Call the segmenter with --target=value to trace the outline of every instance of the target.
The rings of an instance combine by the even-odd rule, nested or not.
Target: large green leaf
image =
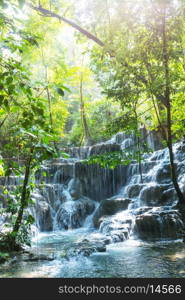
[[[57,93],[61,96],[64,96],[64,92],[63,89],[59,88],[56,89]]]

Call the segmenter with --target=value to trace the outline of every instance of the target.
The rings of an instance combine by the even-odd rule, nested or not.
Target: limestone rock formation
[[[120,198],[116,198],[114,199],[110,199],[102,200],[99,207],[98,208],[95,213],[93,218],[93,222],[95,227],[98,228],[100,224],[100,220],[102,216],[108,216],[113,215],[120,211],[125,210],[129,207],[128,206],[131,202],[131,200],[129,199]]]

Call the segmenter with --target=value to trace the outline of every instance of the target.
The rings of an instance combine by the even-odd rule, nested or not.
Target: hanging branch
[[[66,18],[55,13],[51,11],[44,8],[40,5],[38,7],[31,4],[26,4],[30,7],[36,11],[40,13],[41,13],[42,16],[49,17],[57,18],[57,19],[66,23],[74,28],[80,32],[88,38],[92,40],[96,43],[102,47],[104,46],[104,43],[98,38],[97,37],[86,30],[82,28],[82,27],[70,20],[66,19]]]

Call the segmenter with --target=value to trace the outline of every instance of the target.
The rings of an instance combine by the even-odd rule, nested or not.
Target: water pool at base
[[[64,254],[67,249],[72,249],[79,240],[96,233],[90,232],[84,228],[74,230],[45,233],[40,234],[34,239],[31,251],[36,254],[43,254],[55,257],[53,261],[24,261],[24,254],[20,255],[17,259],[0,266],[0,278],[45,278],[49,277],[56,278],[104,278],[108,277],[121,278],[164,278],[185,277],[185,244],[180,240],[169,240],[146,242],[132,238],[124,242],[115,244],[111,244],[107,246],[107,251],[102,253],[95,253],[88,257],[78,256],[65,258]]]

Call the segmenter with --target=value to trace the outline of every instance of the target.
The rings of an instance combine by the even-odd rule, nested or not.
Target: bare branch
[[[42,14],[42,16],[47,17],[57,18],[60,21],[62,21],[66,23],[74,28],[80,32],[88,38],[92,40],[96,43],[102,47],[104,46],[104,43],[98,38],[97,37],[86,30],[82,28],[82,27],[70,20],[66,19],[66,18],[55,13],[42,7],[42,6],[37,7],[31,4],[26,4],[30,7],[36,11]]]

